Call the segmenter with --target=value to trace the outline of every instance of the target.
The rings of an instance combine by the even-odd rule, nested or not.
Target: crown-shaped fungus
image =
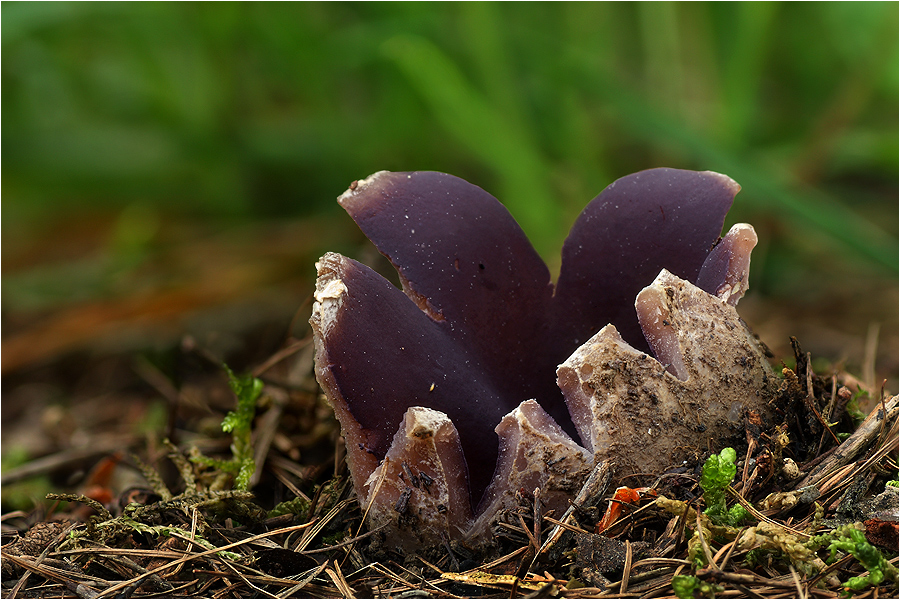
[[[725,216],[740,186],[718,173],[656,168],[624,177],[607,187],[580,215],[564,245],[558,284],[510,214],[491,194],[459,178],[435,172],[379,173],[355,183],[337,200],[399,272],[402,291],[363,264],[330,252],[317,263],[318,279],[311,322],[316,343],[316,375],[342,426],[351,476],[371,526],[394,522],[387,528],[389,544],[411,548],[451,539],[485,541],[493,516],[514,503],[516,490],[540,488],[545,510],[564,511],[597,460],[613,460],[620,474],[656,473],[689,457],[691,449],[724,446],[746,408],[764,413],[776,384],[758,343],[733,309],[747,288],[750,252],[757,241],[752,227],[740,223],[719,239]]]

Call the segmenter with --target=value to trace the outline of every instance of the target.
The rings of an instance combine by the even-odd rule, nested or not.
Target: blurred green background
[[[327,249],[354,252],[362,240],[334,200],[352,181],[380,170],[439,170],[460,176],[488,190],[505,203],[553,268],[568,228],[584,205],[614,179],[646,167],[665,166],[726,172],[744,187],[727,222],[749,221],[760,231],[761,244],[754,256],[750,315],[796,323],[807,312],[833,322],[864,346],[875,336],[893,349],[883,370],[896,372],[898,231],[898,3],[28,3],[2,3],[2,135],[4,363],[15,335],[54,335],[64,327],[50,318],[73,306],[174,286],[166,267],[192,253],[198,263],[181,271],[184,286],[197,274],[245,259],[252,275],[233,278],[234,286],[258,289],[294,278],[297,303],[311,286],[314,256]],[[819,345],[833,359],[846,358],[831,337]],[[195,239],[215,240],[206,255],[190,245]]]

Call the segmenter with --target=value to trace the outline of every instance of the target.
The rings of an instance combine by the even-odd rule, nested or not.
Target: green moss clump
[[[708,458],[703,467],[700,483],[703,493],[704,501],[707,507],[704,513],[708,516],[717,524],[735,527],[739,525],[750,516],[747,510],[738,504],[728,509],[725,502],[726,490],[736,475],[736,451],[729,447],[722,450],[718,455],[714,454]]]

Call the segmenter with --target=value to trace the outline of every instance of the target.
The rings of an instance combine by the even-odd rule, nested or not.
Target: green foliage
[[[752,221],[762,212],[786,222],[795,235],[770,239],[766,259],[753,263],[764,286],[804,285],[822,273],[797,282],[796,255],[833,272],[836,263],[822,258],[822,252],[897,276],[896,229],[896,198],[892,190],[897,171],[897,5],[891,3],[728,3],[686,3],[654,8],[638,3],[500,3],[10,3],[2,10],[4,146],[8,150],[3,167],[5,234],[29,236],[29,224],[43,218],[106,209],[130,224],[111,243],[124,253],[141,252],[156,223],[164,223],[171,212],[225,219],[336,212],[333,199],[350,181],[378,170],[437,169],[458,174],[501,196],[548,260],[554,260],[568,224],[588,199],[618,176],[652,166],[711,169],[731,175],[745,187],[732,219]]]
[[[688,542],[688,560],[698,568],[705,566],[707,562],[701,539],[701,533],[706,540],[713,540],[734,539],[741,530],[727,525],[721,525],[714,523],[711,517],[701,513],[699,517],[700,530],[695,530]],[[670,499],[660,495],[655,502],[658,507],[680,518],[684,519],[685,527],[692,527],[698,520],[696,511],[684,501]]]
[[[719,455],[712,454],[703,465],[700,484],[703,491],[704,501],[707,507],[704,513],[710,517],[716,524],[731,526],[737,526],[751,515],[741,505],[737,504],[728,509],[726,505],[726,490],[736,475],[736,451],[729,447],[722,450]]]
[[[271,518],[287,514],[302,515],[308,512],[310,505],[310,501],[302,496],[297,496],[295,498],[279,503],[267,513],[267,518]]]
[[[825,568],[824,562],[815,554],[814,550],[810,547],[804,534],[797,534],[775,523],[761,521],[755,526],[749,528],[742,534],[740,543],[742,547],[749,548],[748,559],[751,563],[761,563],[772,558],[789,561],[800,573],[807,576],[818,572]]]
[[[851,578],[843,584],[846,592],[859,591],[871,585],[876,586],[886,579],[890,581],[897,581],[898,575],[898,569],[885,558],[880,551],[867,541],[863,532],[857,529],[852,524],[837,529],[830,535],[831,541],[828,547],[830,553],[829,562],[833,562],[838,551],[852,554],[869,573],[867,576],[859,576]]]
[[[227,460],[216,460],[194,452],[190,458],[193,462],[203,464],[224,472],[234,475],[233,490],[247,490],[252,476],[255,470],[255,463],[251,436],[253,419],[255,415],[256,403],[262,393],[263,385],[262,381],[249,375],[238,376],[226,365],[222,365],[229,378],[229,385],[237,398],[237,408],[226,415],[222,424],[223,431],[232,433],[232,457]]]
[[[232,459],[238,466],[238,472],[235,479],[235,490],[246,490],[249,486],[249,481],[255,470],[255,464],[251,439],[251,429],[257,401],[261,395],[263,387],[262,381],[249,375],[238,377],[225,365],[223,365],[229,377],[229,385],[237,397],[238,403],[236,410],[228,413],[223,421],[222,426],[223,431],[232,433],[233,440],[231,448],[233,455]]]
[[[768,557],[772,556],[772,550],[760,547],[758,548],[754,548],[748,551],[745,556],[746,564],[754,568],[765,563]]]
[[[852,397],[846,407],[846,411],[853,421],[855,427],[862,423],[866,419],[866,414],[859,408],[860,399],[864,397],[868,398],[868,393],[863,390],[858,390]]]
[[[732,447],[726,447],[718,455],[714,454],[707,459],[703,466],[700,484],[704,492],[703,496],[707,507],[705,512],[709,515],[725,513],[725,490],[732,481],[736,474],[736,452]]]
[[[30,511],[55,487],[46,474],[3,485],[3,505],[5,509],[14,510]],[[29,462],[32,458],[24,447],[12,445],[3,449],[1,470],[5,473],[9,470]]]
[[[716,598],[716,593],[724,591],[724,587],[706,582],[694,576],[679,575],[672,578],[672,586],[676,596],[679,598]]]
[[[249,430],[255,413],[256,403],[262,392],[263,386],[262,381],[249,375],[238,376],[226,365],[222,365],[229,377],[229,386],[237,397],[238,403],[236,410],[228,413],[222,423],[222,429],[226,432],[242,433]]]

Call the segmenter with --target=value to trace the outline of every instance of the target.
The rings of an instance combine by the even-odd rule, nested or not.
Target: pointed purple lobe
[[[499,394],[503,406],[500,417],[515,408],[522,400],[536,398],[554,418],[565,425],[569,422],[561,395],[552,377],[558,363],[566,357],[559,352],[547,352],[547,346],[552,336],[547,319],[552,299],[550,272],[512,216],[498,200],[480,188],[454,176],[432,172],[392,173],[382,172],[362,181],[338,199],[373,244],[397,267],[405,292],[437,322],[442,332],[465,349],[465,359],[482,367],[486,382]]]
[[[721,233],[725,217],[740,186],[728,177],[712,172],[697,172],[666,168],[657,168],[626,176],[612,183],[586,207],[572,228],[563,248],[561,273],[556,288],[554,323],[558,335],[567,336],[567,347],[573,350],[607,324],[612,322],[628,343],[645,352],[650,350],[642,335],[634,310],[634,297],[664,268],[684,279],[694,282],[705,259]]]
[[[729,231],[709,253],[702,266],[695,283],[701,289],[735,306],[749,287],[749,269],[751,252],[758,242],[757,236],[752,226],[740,223],[733,226]]]

